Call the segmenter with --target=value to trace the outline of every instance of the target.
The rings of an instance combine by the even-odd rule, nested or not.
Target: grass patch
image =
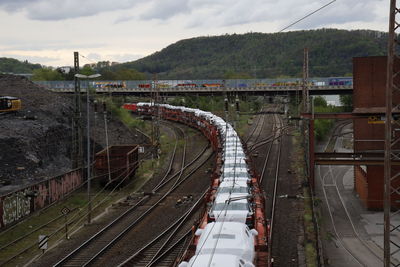
[[[249,127],[253,122],[253,116],[251,115],[246,114],[244,115],[240,114],[239,119],[236,125],[236,130],[239,136],[243,138],[245,135]]]
[[[61,213],[62,207],[67,207],[72,211],[68,216],[70,234],[83,226],[87,221],[87,193],[85,187],[73,193],[69,198],[68,198],[49,208],[39,212],[6,231],[0,233],[0,242],[1,246],[5,245],[12,241],[53,220],[54,221],[41,229],[31,234],[26,238],[0,251],[0,264],[5,260],[10,258],[19,252],[28,249],[25,253],[4,265],[7,266],[16,266],[26,264],[29,260],[42,253],[37,244],[39,235],[46,235],[50,237],[48,242],[49,248],[65,238],[64,226],[65,226],[64,218]],[[95,185],[91,188],[92,194],[92,219],[104,212],[107,207],[124,197],[139,190],[148,179],[150,179],[158,162],[155,160],[146,160],[140,166],[133,181],[126,186],[111,193],[108,191],[101,191],[101,188]]]
[[[314,267],[318,266],[317,263],[316,258],[317,260],[317,254],[315,249],[314,244],[310,243],[306,243],[305,248],[306,257],[307,261],[307,266],[310,267]]]
[[[313,216],[313,206],[318,205],[320,202],[314,203],[310,193],[310,189],[309,186],[303,186],[303,198],[304,196],[303,204],[304,208],[303,219],[303,226],[305,235],[304,238],[304,243],[306,262],[307,266],[311,267],[318,266],[317,241],[317,237],[316,228]],[[293,134],[293,144],[295,148],[295,154],[294,158],[299,159],[303,159],[304,151],[301,145],[302,143],[301,136],[300,132],[296,131]],[[307,178],[304,174],[305,162],[302,160],[297,160],[293,162],[293,169],[295,169],[298,178],[300,182],[304,185],[308,184]]]

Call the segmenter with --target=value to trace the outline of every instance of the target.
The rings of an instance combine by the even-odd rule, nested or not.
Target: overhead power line
[[[285,27],[278,32],[281,32],[287,29],[301,21],[310,16],[316,13],[336,1],[337,0],[334,0],[330,2],[321,7],[314,11],[310,13],[296,21]]]

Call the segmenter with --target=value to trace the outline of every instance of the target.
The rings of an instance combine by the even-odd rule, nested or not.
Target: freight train
[[[250,167],[249,159],[246,155],[245,150],[238,135],[232,126],[221,118],[211,113],[196,109],[165,104],[155,105],[151,103],[126,103],[122,107],[140,115],[154,115],[157,111],[163,119],[180,122],[199,130],[207,137],[216,153],[215,168],[210,178],[210,186],[205,198],[206,210],[196,226],[197,228],[186,251],[181,259],[180,267],[193,266],[226,266],[259,267],[268,265],[268,224],[265,218],[264,210],[265,202],[264,195],[259,184],[259,176]]]
[[[173,88],[171,87],[180,88],[194,88],[203,87],[210,88],[233,87],[243,88],[252,87],[292,87],[301,86],[303,82],[301,79],[292,79],[276,79],[278,80],[268,79],[261,80],[255,79],[233,80],[212,80],[208,81],[198,80],[191,80],[183,83],[179,81],[171,80],[164,80],[156,82],[139,83],[136,87],[139,88]],[[352,86],[353,82],[352,77],[334,77],[330,78],[321,78],[309,79],[308,84],[310,86]]]
[[[247,88],[280,87],[298,87],[302,85],[302,79],[298,78],[281,78],[277,79],[253,79],[201,80],[160,80],[156,81],[148,80],[105,81],[93,81],[88,83],[90,87],[95,88],[98,92],[131,90],[138,89],[138,90],[171,88],[189,90],[198,88],[201,89],[208,88],[217,90],[221,88],[237,88],[243,90]],[[329,87],[327,86],[342,87],[350,87],[353,85],[353,81],[352,77],[330,77],[326,78],[312,77],[308,81],[308,86]],[[72,91],[74,87],[74,81],[36,81],[34,82],[40,85],[49,88],[55,91],[71,90]],[[81,88],[85,88],[85,83],[81,84]]]

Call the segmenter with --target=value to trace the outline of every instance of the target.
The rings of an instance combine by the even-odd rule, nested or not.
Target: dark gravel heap
[[[10,96],[19,97],[22,102],[22,110],[15,113],[0,114],[0,194],[30,183],[67,172],[71,169],[72,120],[73,116],[73,100],[71,95],[57,94],[42,88],[23,77],[11,75],[0,75],[0,96]],[[120,122],[111,120],[108,124],[109,145],[145,143],[145,138],[139,133],[135,131],[129,131]],[[96,128],[92,128],[91,136],[96,144],[96,149],[100,149],[105,146],[105,136],[103,114],[96,121]],[[85,122],[85,103],[82,104],[83,121]]]

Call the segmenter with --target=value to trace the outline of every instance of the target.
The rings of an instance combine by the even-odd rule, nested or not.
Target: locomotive
[[[216,154],[214,171],[211,176],[210,186],[205,200],[207,209],[203,214],[189,245],[181,260],[180,267],[193,266],[241,266],[245,267],[264,266],[268,265],[267,239],[268,235],[268,225],[265,219],[264,209],[265,203],[264,195],[259,184],[259,176],[252,171],[240,138],[232,126],[221,118],[211,113],[196,109],[165,104],[143,103],[125,103],[123,108],[142,115],[154,115],[157,109],[163,119],[175,121],[182,123],[199,130],[208,138]]]

